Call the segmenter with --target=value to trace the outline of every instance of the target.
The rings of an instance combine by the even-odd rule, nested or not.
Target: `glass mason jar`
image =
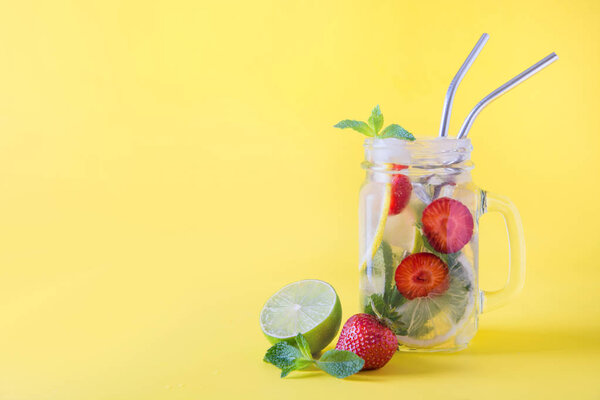
[[[360,285],[360,302],[362,311],[375,315],[384,320],[397,335],[401,351],[455,351],[465,348],[476,333],[479,313],[503,305],[523,288],[525,273],[525,249],[522,225],[517,209],[507,198],[481,190],[472,182],[470,154],[472,147],[470,139],[437,138],[409,141],[389,139],[366,139],[365,144],[365,161],[361,164],[366,171],[366,178],[361,188],[359,205]],[[503,289],[492,292],[480,291],[478,283],[478,220],[486,212],[499,212],[505,219],[509,238],[510,263],[508,281]]]

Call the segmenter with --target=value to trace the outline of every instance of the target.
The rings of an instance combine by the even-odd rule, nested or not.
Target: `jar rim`
[[[427,149],[432,152],[439,151],[456,151],[469,152],[473,150],[472,144],[469,138],[439,137],[418,137],[413,141],[394,138],[374,138],[370,137],[365,139],[363,146],[366,148],[392,148],[396,147],[408,150],[423,150]]]
[[[457,170],[469,170],[473,168],[473,164],[469,158],[473,149],[470,139],[442,138],[427,137],[410,141],[393,138],[367,138],[364,143],[365,153],[365,160],[362,164],[363,168],[374,171],[383,171],[394,174],[400,172],[391,170],[388,165],[395,164],[409,166],[409,170],[399,173],[409,173],[413,170],[425,171],[442,174],[448,173],[448,169]]]

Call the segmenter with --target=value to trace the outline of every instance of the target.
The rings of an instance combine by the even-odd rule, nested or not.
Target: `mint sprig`
[[[291,345],[286,342],[280,342],[268,349],[264,357],[263,361],[274,365],[282,370],[281,375],[282,378],[288,375],[292,371],[304,369],[312,365],[337,378],[344,378],[360,371],[364,365],[364,360],[352,352],[340,350],[330,350],[326,352],[317,360],[313,359],[311,354],[310,347],[308,343],[302,334],[298,334],[295,339],[297,347]]]
[[[342,129],[350,128],[363,134],[370,137],[383,138],[394,138],[412,141],[416,138],[408,131],[399,125],[395,124],[388,125],[387,127],[382,130],[384,118],[378,105],[373,108],[373,109],[367,123],[361,121],[345,119],[337,123],[334,127]]]

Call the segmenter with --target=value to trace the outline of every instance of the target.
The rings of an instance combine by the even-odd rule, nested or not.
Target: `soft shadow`
[[[315,371],[304,370],[296,371],[293,372],[284,378],[285,379],[303,379],[310,378],[324,374],[323,373],[323,372],[319,370],[315,369]]]
[[[574,328],[570,330],[562,329],[550,329],[544,328],[536,329],[530,328],[480,329],[468,348],[464,353],[471,355],[496,354],[535,353],[562,351],[600,351],[600,330]]]
[[[365,371],[360,374],[373,380],[380,378],[386,379],[392,376],[436,375],[442,373],[447,373],[448,370],[459,371],[463,368],[460,362],[457,362],[460,357],[456,354],[440,353],[412,353],[398,352],[387,365],[378,370],[369,371]]]
[[[577,329],[567,330],[540,328],[541,329],[524,328],[484,329],[479,330],[467,349],[453,353],[439,353],[398,352],[386,366],[378,370],[364,371],[344,379],[352,381],[379,381],[386,380],[392,377],[396,378],[416,376],[428,376],[448,373],[448,371],[459,372],[468,368],[464,362],[465,358],[470,358],[487,355],[538,353],[549,353],[561,351],[580,352],[600,352],[600,329]],[[286,379],[304,379],[324,373],[313,368],[289,375]]]

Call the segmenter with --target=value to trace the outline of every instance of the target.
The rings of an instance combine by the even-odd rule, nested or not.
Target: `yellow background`
[[[373,398],[600,398],[600,245],[598,240],[600,184],[600,3],[596,1],[187,1],[3,1],[0,7],[0,328],[0,400],[70,399]],[[387,367],[342,381],[319,373],[295,373],[281,380],[276,369],[260,361],[268,346],[259,329],[258,315],[263,302],[282,285],[307,277],[328,280],[340,294],[345,318],[357,312],[357,191],[363,178],[361,136],[331,128],[342,118],[366,119],[372,106],[379,103],[387,121],[399,123],[420,136],[436,135],[444,96],[452,77],[482,32],[492,37],[457,92],[451,128],[454,134],[471,107],[488,92],[554,50],[562,59],[490,106],[479,116],[471,132],[475,181],[486,189],[509,196],[521,211],[527,239],[529,281],[517,301],[480,319],[480,331],[467,351],[450,355],[398,354]],[[507,242],[500,217],[491,214],[481,220],[481,278],[484,288],[499,288],[506,274]]]

